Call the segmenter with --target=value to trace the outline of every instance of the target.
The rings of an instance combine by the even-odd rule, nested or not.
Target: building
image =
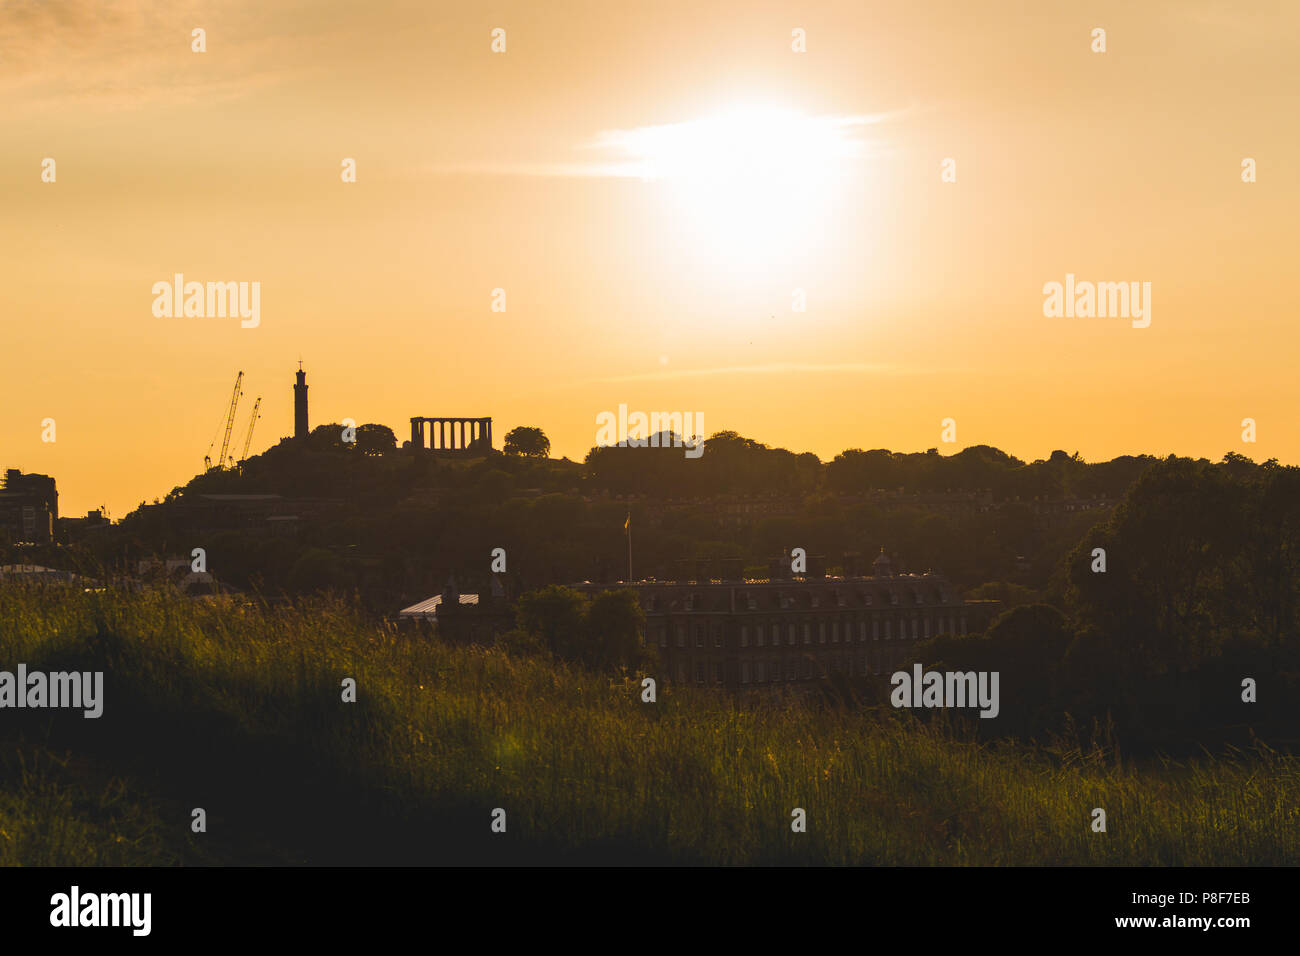
[[[7,469],[0,487],[0,541],[10,544],[19,543],[49,544],[53,539],[58,517],[58,499],[55,480],[50,476],[35,474],[24,474],[16,469]]]
[[[439,637],[457,644],[492,644],[501,634],[514,627],[514,616],[499,577],[494,575],[491,582],[490,594],[482,596],[476,593],[461,593],[458,589],[454,577],[450,578],[441,593],[404,609],[399,612],[398,619],[404,622],[427,622],[435,625]]]
[[[426,417],[411,417],[411,436],[408,448],[416,453],[430,452],[440,456],[455,457],[473,457],[486,456],[492,452],[492,418]],[[425,429],[428,425],[428,438],[426,444]]]
[[[305,374],[300,361],[300,367],[296,374],[296,383],[294,387],[295,426],[294,437],[300,439],[305,439],[309,435],[307,386],[305,382]]]
[[[30,564],[10,565],[0,565],[0,581],[31,585],[69,585],[80,586],[92,584],[90,580],[74,572]]]
[[[100,509],[89,510],[84,517],[59,517],[56,522],[56,530],[62,543],[75,543],[111,527],[111,523]]]
[[[873,563],[871,576],[793,578],[785,580],[709,580],[685,582],[643,582],[617,586],[636,590],[646,617],[645,641],[658,649],[662,681],[739,688],[805,685],[839,673],[847,677],[886,677],[906,663],[918,642],[940,635],[962,635],[984,630],[1001,605],[996,601],[964,601],[942,574],[898,574],[883,550]],[[576,587],[591,595],[607,586],[584,584]]]

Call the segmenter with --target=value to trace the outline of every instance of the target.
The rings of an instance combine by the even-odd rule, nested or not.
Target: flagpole
[[[628,583],[632,582],[632,540],[630,526],[630,512],[629,510],[625,525],[628,541]]]

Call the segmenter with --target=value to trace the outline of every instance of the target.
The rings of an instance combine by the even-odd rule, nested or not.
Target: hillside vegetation
[[[288,607],[193,602],[166,590],[92,593],[11,589],[0,591],[0,669],[105,670],[104,716],[94,721],[74,711],[0,709],[0,862],[8,865],[651,863],[758,864],[1292,864],[1300,862],[1300,762],[1262,748],[1218,758],[1128,763],[1102,750],[1085,753],[1067,743],[1047,748],[971,742],[959,731],[880,712],[735,698],[709,691],[661,689],[656,704],[641,703],[639,675],[604,676],[498,650],[454,648],[371,624],[346,605],[320,600]],[[1107,813],[1107,833],[1091,832],[1091,813],[1099,806]],[[191,833],[191,810],[206,809],[207,833]],[[791,832],[791,810],[807,810],[807,833]],[[489,832],[493,808],[506,810],[506,833]],[[345,677],[357,680],[357,703],[340,700]]]

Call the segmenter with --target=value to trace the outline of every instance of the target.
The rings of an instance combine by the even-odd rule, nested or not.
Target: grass
[[[719,692],[660,688],[657,704],[641,703],[638,675],[613,678],[489,649],[455,648],[369,624],[338,601],[273,607],[197,603],[163,590],[133,593],[0,589],[0,670],[105,670],[104,716],[88,721],[78,711],[0,710],[0,862],[7,865],[502,864],[1260,865],[1300,863],[1300,761],[1265,750],[1178,762],[1121,763],[1101,755],[975,744],[957,732],[896,715],[735,698]],[[1107,811],[1107,833],[1094,833],[1089,826],[1095,806]],[[358,681],[357,703],[340,701],[344,677]],[[489,832],[493,808],[506,810],[506,834]],[[207,812],[207,833],[191,832],[191,809]],[[791,832],[791,810],[807,811],[807,833]]]

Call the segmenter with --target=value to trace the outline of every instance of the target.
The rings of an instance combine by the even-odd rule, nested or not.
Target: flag
[[[629,511],[626,518],[624,528],[625,532],[630,531],[630,511]]]

